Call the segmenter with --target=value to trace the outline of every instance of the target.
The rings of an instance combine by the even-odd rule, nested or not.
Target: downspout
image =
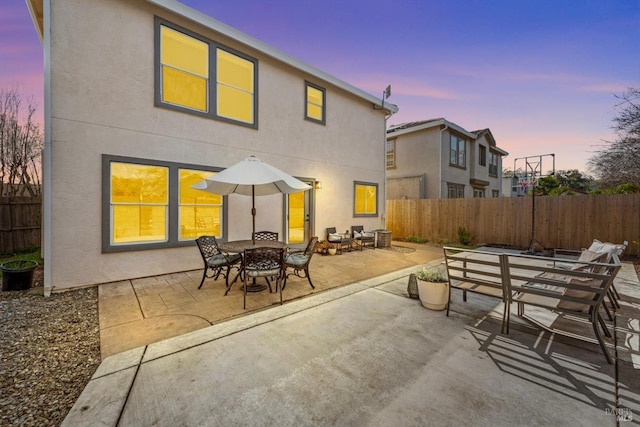
[[[42,234],[42,256],[44,260],[43,282],[45,298],[50,296],[52,291],[52,281],[51,277],[52,263],[52,251],[51,247],[52,243],[52,199],[51,192],[52,186],[51,177],[52,173],[51,169],[52,159],[51,146],[52,140],[51,127],[51,0],[43,0],[43,32],[42,39],[44,56],[43,60],[44,70],[44,146],[42,156],[43,179]]]
[[[447,124],[444,124],[444,128],[440,128],[440,151],[439,156],[440,154],[439,169],[439,199],[442,198],[442,194],[443,184],[442,180],[443,178],[442,156],[443,138],[443,132],[447,130],[449,128]]]
[[[389,110],[390,112],[389,116],[385,116],[384,125],[384,137],[383,146],[384,154],[383,158],[384,172],[384,184],[382,210],[381,223],[382,229],[387,229],[386,224],[386,215],[387,193],[387,167],[386,154],[387,132],[387,120],[393,115],[393,111]],[[383,102],[384,105],[384,99]]]

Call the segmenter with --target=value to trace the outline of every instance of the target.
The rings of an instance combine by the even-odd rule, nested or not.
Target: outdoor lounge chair
[[[226,292],[228,292],[230,286],[229,281],[229,276],[231,268],[235,268],[240,272],[242,260],[241,254],[229,254],[224,252],[219,249],[217,239],[213,236],[201,236],[195,240],[204,262],[204,270],[202,279],[198,289],[202,287],[204,282],[207,277],[212,278],[215,280],[221,275],[225,276]],[[210,269],[211,275],[207,275]]]
[[[315,289],[309,274],[309,265],[312,257],[316,250],[316,247],[318,243],[318,237],[311,237],[305,250],[292,252],[285,258],[284,265],[284,279],[282,287],[284,289],[286,285],[288,277],[293,274],[299,277],[307,279],[312,289]],[[294,270],[288,273],[286,272],[290,269]],[[305,275],[301,275],[303,271]]]
[[[370,246],[371,248],[375,249],[375,233],[371,232],[364,231],[364,226],[351,226],[351,231],[352,237],[361,250],[366,246]]]
[[[270,278],[276,280],[276,289],[279,288],[280,300],[280,304],[282,304],[282,287],[278,286],[283,276],[283,272],[284,248],[275,248],[261,247],[259,248],[246,249],[244,253],[244,287],[243,308],[246,309],[246,297],[249,286],[249,281],[259,277]],[[268,280],[269,292],[272,292],[271,286]]]
[[[334,227],[326,228],[327,241],[331,244],[335,246],[338,254],[341,254],[344,248],[351,251],[351,246],[352,240],[350,236],[345,237],[345,234],[337,233],[336,228]]]

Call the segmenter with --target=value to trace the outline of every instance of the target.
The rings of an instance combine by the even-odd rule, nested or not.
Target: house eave
[[[25,0],[26,5],[35,28],[42,45],[43,42],[44,27],[43,8],[43,0]]]
[[[474,140],[477,138],[477,135],[473,133],[467,131],[458,125],[443,118],[431,121],[430,121],[421,125],[415,126],[410,128],[402,129],[395,131],[392,129],[387,130],[387,139],[391,139],[396,137],[402,135],[429,129],[431,128],[445,126],[449,129],[455,130],[454,131]]]
[[[149,3],[224,35],[229,38],[264,54],[276,60],[310,75],[372,103],[372,107],[382,106],[382,100],[356,87],[299,60],[261,41],[225,24],[186,5],[174,0],[145,0]],[[385,103],[383,109],[393,114],[398,112],[398,108],[395,104]]]

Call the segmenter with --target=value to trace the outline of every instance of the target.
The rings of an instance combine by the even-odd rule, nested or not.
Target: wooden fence
[[[37,247],[41,246],[42,197],[0,197],[0,253],[11,253],[18,250],[35,246]]]
[[[529,247],[532,236],[532,209],[533,197],[509,198],[439,199],[404,200],[387,200],[387,228],[392,231],[392,236],[403,238],[410,236],[428,238],[431,242],[443,239],[453,242],[458,241],[458,227],[465,227],[479,242],[508,245],[523,248]],[[640,193],[627,195],[535,196],[534,238],[547,248],[578,249],[589,246],[594,239],[618,243],[628,241],[629,245],[625,254],[640,255]]]

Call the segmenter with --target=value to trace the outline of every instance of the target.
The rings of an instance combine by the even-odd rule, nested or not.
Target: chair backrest
[[[284,248],[277,248],[260,247],[256,248],[245,249],[244,256],[245,269],[259,272],[262,271],[268,271],[282,268],[284,257]]]
[[[317,236],[315,236],[310,239],[306,248],[304,252],[304,255],[309,257],[310,259],[312,255],[314,252],[315,254],[317,244],[319,240]]]
[[[196,243],[202,256],[205,261],[213,256],[221,253],[218,247],[218,244],[215,236],[210,236],[204,235],[196,238]]]
[[[326,237],[328,241],[329,234],[336,233],[336,227],[329,227],[327,228],[326,229]]]
[[[257,231],[259,232],[254,232],[252,236],[253,240],[261,240],[274,241],[278,241],[278,234],[277,232],[265,231]]]

